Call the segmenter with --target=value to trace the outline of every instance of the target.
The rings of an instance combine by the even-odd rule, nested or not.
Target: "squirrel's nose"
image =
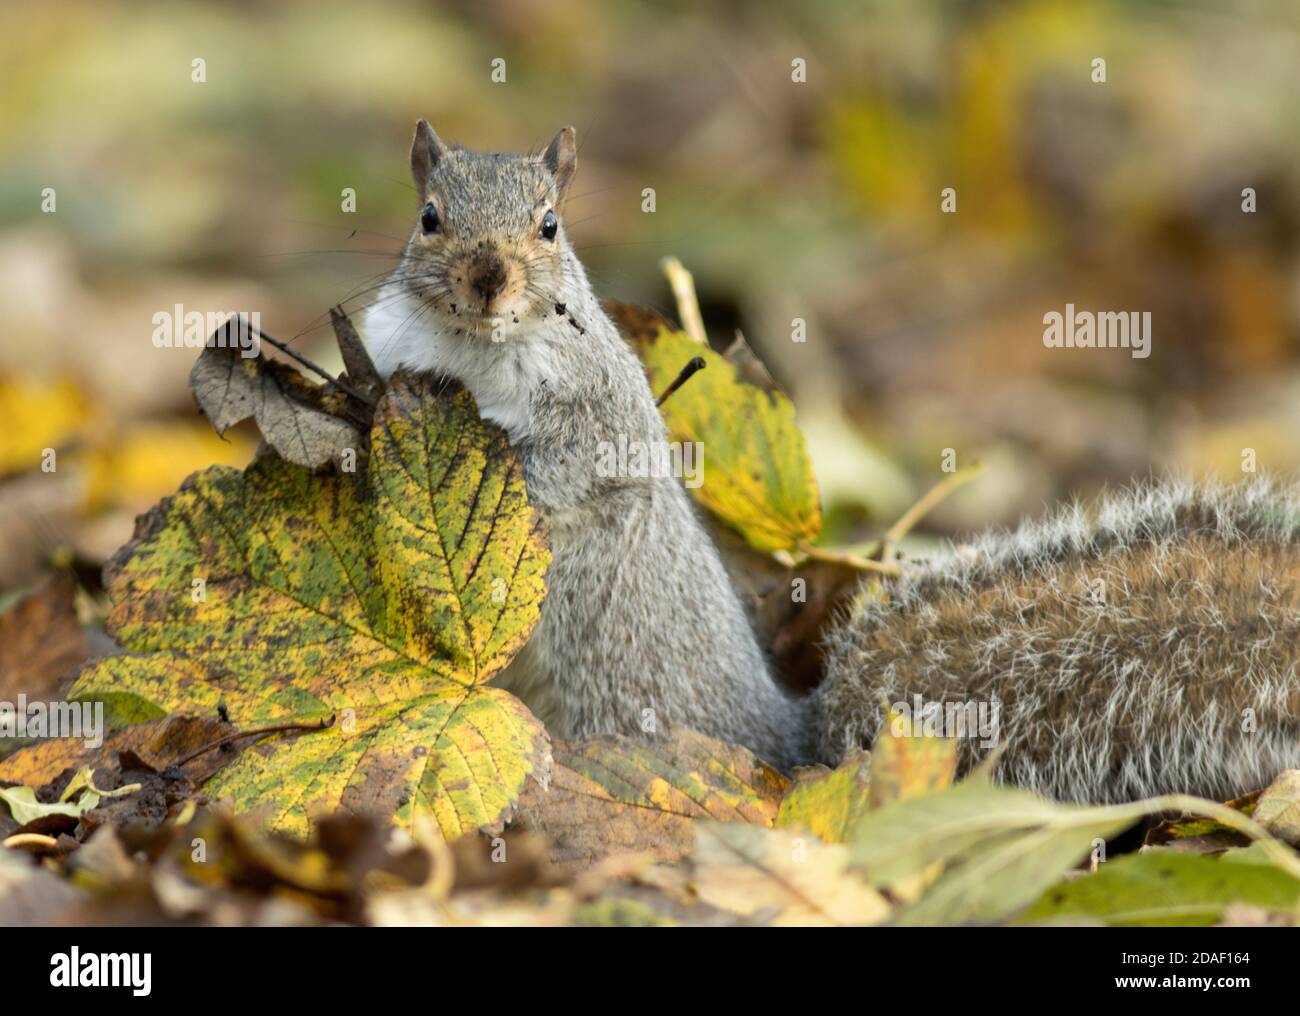
[[[470,274],[469,283],[487,305],[504,288],[506,281],[506,272],[504,262],[498,257],[494,256],[476,263]]]

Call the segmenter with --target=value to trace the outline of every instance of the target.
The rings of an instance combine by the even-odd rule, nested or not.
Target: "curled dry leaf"
[[[384,380],[375,367],[362,340],[347,316],[339,307],[331,307],[330,312],[331,321],[345,369],[348,387],[366,399],[371,407],[378,402],[385,388]],[[349,403],[349,409],[368,418],[367,403],[352,396]]]
[[[1253,817],[1272,834],[1294,845],[1300,845],[1300,770],[1284,770],[1260,796]]]
[[[190,385],[198,404],[219,434],[245,419],[253,418],[262,436],[284,460],[314,469],[332,462],[344,469],[349,453],[355,460],[363,451],[363,431],[354,420],[346,419],[347,397],[342,391],[309,382],[297,369],[281,361],[269,359],[260,349],[255,357],[245,357],[240,347],[231,341],[213,341],[232,328],[229,321],[209,341],[190,372]]]

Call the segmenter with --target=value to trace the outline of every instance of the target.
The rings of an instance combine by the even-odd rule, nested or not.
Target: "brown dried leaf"
[[[345,367],[347,383],[376,404],[385,389],[384,380],[375,367],[362,340],[347,316],[336,306],[330,309],[331,322]]]
[[[744,749],[723,743],[683,728],[651,743],[620,736],[604,736],[581,742],[556,743],[549,789],[529,785],[520,804],[523,821],[547,835],[554,844],[552,859],[557,865],[580,869],[616,853],[645,853],[659,860],[675,860],[689,853],[694,842],[694,819],[704,818],[771,826],[789,781]]]
[[[1162,821],[1146,832],[1143,841],[1143,847],[1158,846],[1181,853],[1217,855],[1231,848],[1247,846],[1251,841],[1246,835],[1212,819],[1199,816],[1180,816]],[[1226,806],[1249,816],[1253,815],[1263,791],[1255,791],[1226,803]]]
[[[634,304],[610,299],[602,302],[602,307],[634,349],[639,345],[653,341],[662,330],[677,331],[680,326],[670,319],[657,311]]]
[[[60,573],[49,578],[24,598],[0,614],[0,701],[14,702],[20,692],[30,699],[58,700],[71,682],[72,672],[88,658],[86,638],[79,622],[75,605],[76,581],[70,573]]]
[[[841,844],[825,844],[790,831],[740,826],[727,826],[705,822],[697,826],[697,846],[688,863],[692,885],[702,902],[773,926],[830,926],[875,924],[887,918],[892,908],[879,891],[867,884],[851,866],[849,848]]]
[[[1294,845],[1300,843],[1300,769],[1284,770],[1260,796],[1253,817],[1274,835]]]
[[[161,773],[201,748],[232,732],[233,727],[214,718],[179,715],[172,716],[123,727],[107,736],[101,745],[91,748],[83,738],[62,738],[46,740],[22,749],[0,762],[0,779],[35,787],[52,782],[64,771],[88,766],[97,770],[108,768],[147,768]],[[197,784],[234,759],[233,753],[215,750],[198,757],[184,768],[186,776]]]
[[[219,434],[245,419],[253,418],[262,436],[287,461],[314,469],[331,462],[343,468],[346,453],[359,458],[363,451],[362,432],[344,416],[343,397],[308,381],[294,367],[282,362],[266,358],[260,351],[256,357],[245,357],[237,344],[216,341],[215,333],[194,365],[189,378],[196,401]]]

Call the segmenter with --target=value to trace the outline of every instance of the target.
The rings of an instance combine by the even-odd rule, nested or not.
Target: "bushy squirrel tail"
[[[865,596],[830,636],[828,676],[811,703],[819,758],[832,764],[852,745],[871,746],[890,704],[902,704],[906,716],[929,708],[935,732],[960,735],[960,769],[969,770],[995,750],[973,725],[978,716],[996,716],[997,778],[1064,800],[1115,802],[1177,791],[1223,800],[1266,785],[1282,769],[1300,766],[1300,491],[1261,476],[1231,486],[1175,480],[1139,484],[1104,498],[1093,513],[1075,503],[1012,531],[989,533],[901,580],[884,604]]]

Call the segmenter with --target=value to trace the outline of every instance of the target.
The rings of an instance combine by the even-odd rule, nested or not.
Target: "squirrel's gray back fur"
[[[504,428],[523,461],[529,500],[548,516],[552,558],[540,623],[522,652],[495,683],[522,697],[556,736],[573,738],[602,733],[641,735],[675,725],[689,726],[727,741],[748,745],[766,760],[785,769],[806,758],[809,745],[804,703],[784,694],[774,683],[743,608],[681,482],[673,476],[601,476],[601,443],[662,445],[668,437],[641,365],[598,302],[561,226],[549,241],[540,234],[548,210],[558,215],[575,165],[572,129],[563,130],[542,157],[484,154],[446,148],[422,121],[412,150],[412,168],[423,201],[435,207],[437,230],[431,234],[418,223],[400,265],[362,321],[362,331],[379,371],[389,377],[398,367],[439,372],[460,382],[474,395],[482,416]]]
[[[1173,481],[1139,485],[1104,499],[1093,514],[1075,504],[1007,533],[992,533],[899,581],[885,603],[864,598],[830,636],[828,677],[814,698],[820,756],[832,763],[850,746],[870,746],[881,726],[885,703],[999,703],[999,778],[1065,800],[1111,802],[1181,791],[1222,800],[1266,785],[1282,769],[1300,765],[1300,495],[1262,477],[1229,486]],[[959,747],[960,769],[966,771],[989,756],[977,737],[965,737]]]

